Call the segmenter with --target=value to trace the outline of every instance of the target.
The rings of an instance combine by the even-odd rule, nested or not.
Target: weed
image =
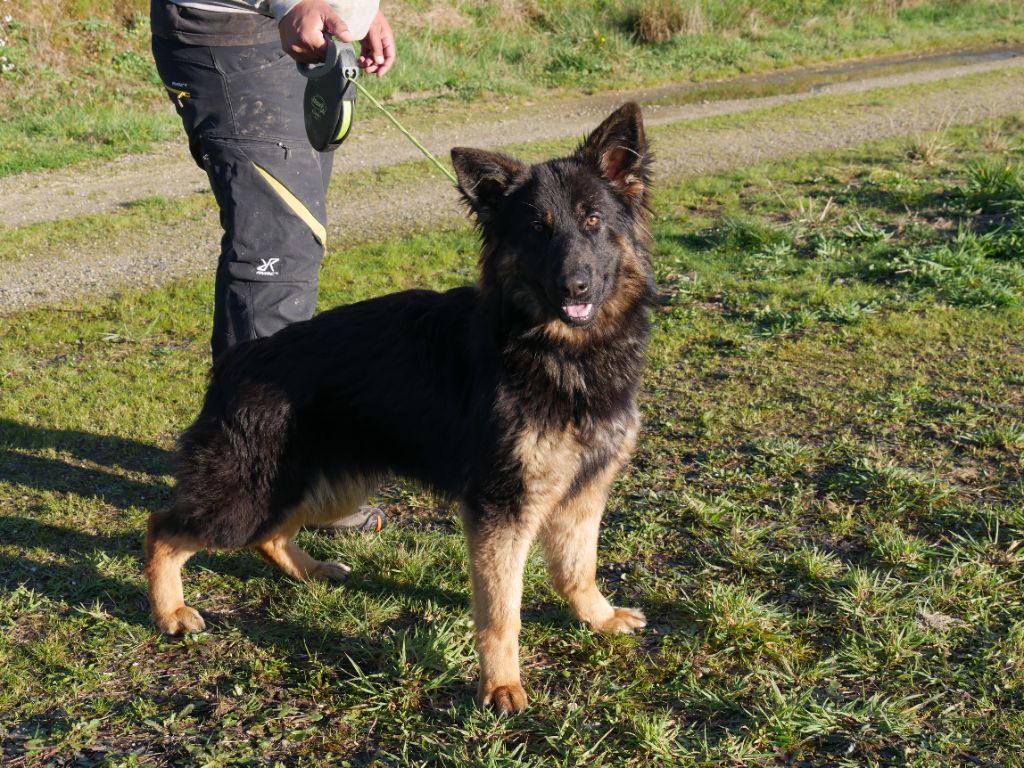
[[[970,166],[967,171],[967,177],[962,194],[963,204],[967,210],[976,210],[983,213],[1003,213],[1024,210],[1024,167],[1015,164],[990,160],[977,163]]]
[[[934,130],[914,135],[907,140],[906,155],[909,160],[927,165],[935,165],[951,148],[948,142],[948,132],[954,114],[950,113],[939,121]]]
[[[983,308],[1013,305],[1020,301],[1024,287],[1024,270],[1016,264],[1002,264],[989,258],[994,248],[1000,248],[999,238],[984,238],[962,231],[954,243],[938,245],[917,251],[902,250],[890,263],[891,274],[906,281],[911,285],[934,289],[953,305]]]
[[[974,441],[982,447],[992,447],[1007,450],[1024,449],[1024,423],[1015,421],[1008,423],[984,428],[976,432],[973,437]]]
[[[996,125],[991,125],[985,130],[980,139],[980,146],[988,153],[995,155],[1003,154],[1009,151],[1012,145],[1009,136]]]
[[[640,40],[646,43],[663,43],[682,33],[690,35],[700,34],[705,31],[706,24],[701,5],[701,0],[689,0],[685,3],[678,0],[655,0],[641,3],[634,22],[635,31]]]

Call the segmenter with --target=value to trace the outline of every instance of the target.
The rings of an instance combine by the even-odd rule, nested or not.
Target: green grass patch
[[[780,0],[759,3],[710,0],[653,3],[634,0],[584,3],[561,0],[513,0],[484,4],[458,0],[428,4],[406,0],[387,7],[398,38],[400,61],[393,73],[372,85],[379,97],[396,101],[398,112],[430,120],[436,102],[461,101],[490,96],[531,98],[549,91],[619,89],[679,80],[702,81],[735,74],[875,54],[1020,42],[1024,11],[1015,3],[998,0],[931,0],[921,3],[819,0],[797,3]],[[86,0],[63,6],[59,23],[34,5],[18,0],[7,4],[0,18],[0,103],[6,117],[0,125],[0,176],[144,150],[154,142],[179,139],[180,127],[150,59],[147,3],[137,0],[106,4]]]
[[[294,584],[247,552],[203,554],[186,568],[186,594],[207,616],[210,632],[175,642],[159,636],[148,621],[140,553],[145,516],[169,499],[172,441],[198,410],[207,362],[211,284],[201,279],[103,302],[9,315],[0,349],[0,749],[11,764],[532,765],[1015,765],[1024,739],[1024,461],[1024,314],[1016,188],[1024,123],[1013,120],[942,132],[943,152],[924,161],[900,141],[662,186],[654,226],[662,304],[657,310],[642,403],[645,427],[636,454],[614,489],[601,539],[600,581],[615,600],[644,608],[650,627],[636,637],[599,637],[572,621],[549,587],[537,552],[525,571],[523,652],[531,708],[502,720],[471,705],[475,671],[465,554],[454,516],[403,483],[388,483],[379,496],[395,523],[380,536],[301,534],[314,556],[346,561],[355,572],[344,586]],[[322,275],[323,306],[417,285],[445,289],[475,276],[476,236],[465,226],[333,253]],[[1005,138],[998,152],[982,147],[994,132]]]

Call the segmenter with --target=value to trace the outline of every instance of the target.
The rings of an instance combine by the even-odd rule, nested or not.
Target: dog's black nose
[[[590,284],[589,276],[584,271],[577,271],[567,275],[562,275],[559,280],[559,287],[564,298],[572,300],[585,298],[589,292]]]

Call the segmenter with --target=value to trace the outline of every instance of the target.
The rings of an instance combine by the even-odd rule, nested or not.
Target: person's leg
[[[215,286],[214,317],[211,345],[214,359],[238,341],[271,335],[289,323],[311,317],[315,309],[319,268],[325,248],[326,196],[334,154],[314,152],[305,135],[301,100],[305,82],[277,42],[251,46],[214,46],[190,45],[154,36],[153,51],[159,73],[182,120],[194,159],[207,173],[220,210],[223,233]],[[365,506],[345,518],[325,525],[324,529],[380,531],[385,525],[384,513],[376,507]]]
[[[290,323],[310,318],[315,310],[319,270],[326,240],[324,194],[319,160],[311,148],[283,146],[270,142],[206,137],[203,142],[207,169],[218,197],[224,235],[216,283],[216,299],[212,347],[215,358],[231,345],[244,340],[269,336]]]
[[[304,80],[276,42],[250,46],[190,46],[154,36],[153,49],[159,71],[182,118],[193,156],[206,171],[219,206],[223,234],[217,274],[212,345],[214,358],[238,341],[271,335],[289,323],[311,317],[315,308],[319,269],[326,237],[326,181],[330,175],[331,156],[318,153],[310,147],[304,131],[301,100]]]

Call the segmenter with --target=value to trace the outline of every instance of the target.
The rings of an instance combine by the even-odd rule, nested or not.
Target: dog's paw
[[[351,568],[343,563],[327,561],[318,564],[311,574],[312,578],[319,580],[338,582],[347,578],[351,572]]]
[[[643,613],[635,609],[615,607],[613,615],[603,623],[592,626],[595,631],[608,634],[619,633],[629,634],[646,625],[646,619]]]
[[[520,683],[513,683],[509,684],[493,686],[488,689],[481,688],[478,694],[477,700],[480,706],[491,706],[500,714],[511,714],[519,712],[526,708],[527,700],[526,692]]]
[[[184,605],[174,611],[164,616],[157,617],[156,622],[160,630],[167,634],[175,636],[185,634],[201,632],[205,630],[205,623],[199,612],[193,608]]]

